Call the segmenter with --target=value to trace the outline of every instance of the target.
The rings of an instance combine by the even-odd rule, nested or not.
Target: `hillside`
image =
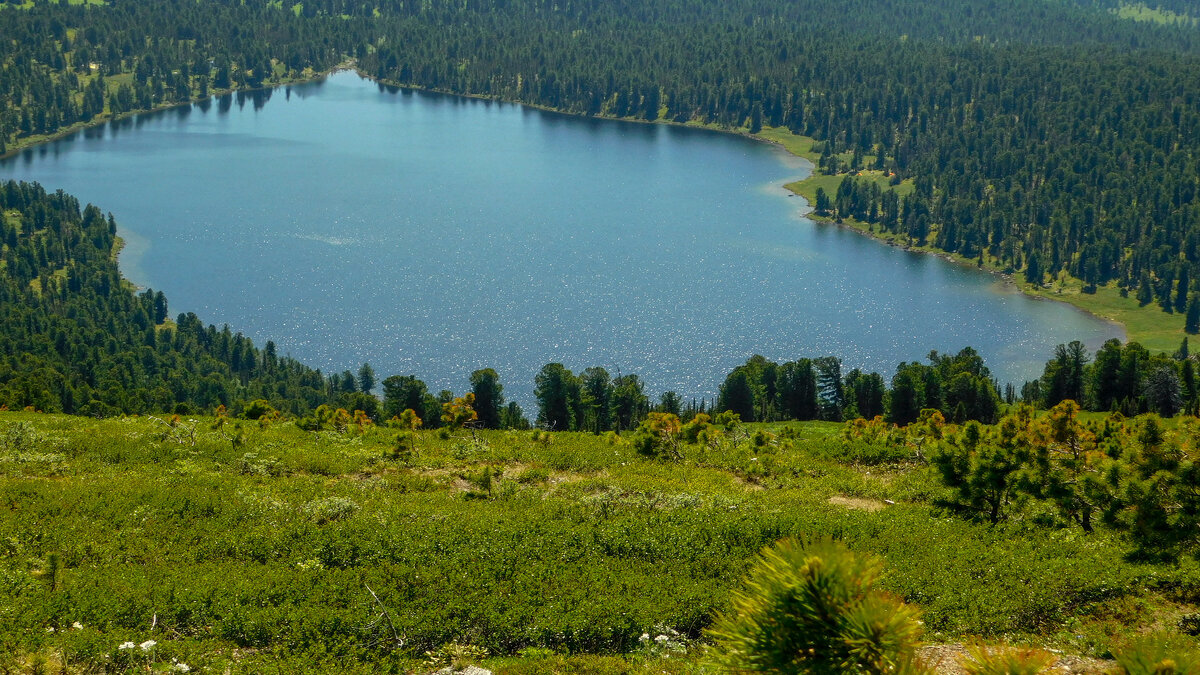
[[[335,381],[275,351],[273,343],[260,350],[240,333],[205,325],[192,313],[180,313],[174,321],[169,319],[167,298],[150,288],[136,293],[119,272],[116,257],[119,247],[115,221],[91,204],[82,208],[76,199],[61,192],[47,193],[40,185],[10,181],[0,187],[0,309],[0,406],[97,416],[154,411],[190,412],[262,397],[281,409],[301,413],[342,394]]]
[[[727,603],[759,549],[782,537],[836,537],[859,554],[876,553],[886,562],[882,586],[921,609],[927,641],[958,644],[976,637],[1057,648],[1073,654],[1104,656],[1140,630],[1195,626],[1198,576],[1194,559],[1135,562],[1120,530],[1079,531],[1026,504],[1001,526],[972,521],[932,504],[943,493],[935,472],[913,453],[937,443],[915,432],[900,443],[845,438],[841,424],[712,428],[700,444],[682,443],[677,459],[649,457],[636,449],[635,437],[490,431],[404,434],[374,426],[305,432],[288,422],[143,417],[100,421],[53,415],[0,412],[0,572],[6,669],[38,659],[73,673],[186,663],[195,672],[425,672],[452,652],[505,673],[566,672],[692,672],[703,657],[704,630]],[[121,649],[153,640],[153,650]],[[646,643],[642,634],[668,639]]]

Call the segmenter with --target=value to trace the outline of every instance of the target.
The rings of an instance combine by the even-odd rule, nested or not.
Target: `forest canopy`
[[[818,140],[825,154],[851,153],[897,179],[916,178],[916,190],[900,199],[866,193],[845,207],[893,233],[1014,272],[1036,284],[1066,273],[1092,287],[1109,283],[1169,312],[1183,312],[1200,273],[1200,152],[1200,31],[1191,23],[1122,20],[1115,2],[853,0],[830,12],[826,2],[747,0],[425,2],[325,0],[301,3],[152,1],[97,4],[0,3],[0,125],[0,152],[69,128],[113,116],[206,97],[214,91],[257,88],[302,79],[346,62],[385,82],[528,103],[580,114],[712,124],[731,129],[782,127]],[[1194,2],[1177,0],[1162,7],[1176,16],[1200,16]]]

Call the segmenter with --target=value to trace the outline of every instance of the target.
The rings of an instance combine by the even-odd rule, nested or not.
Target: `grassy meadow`
[[[450,662],[476,662],[502,673],[581,672],[700,672],[708,627],[763,547],[783,537],[834,538],[885,560],[884,588],[921,609],[929,643],[1013,642],[1102,657],[1138,632],[1174,627],[1200,600],[1200,568],[1192,558],[1165,564],[1130,560],[1126,543],[1111,533],[1048,528],[1023,519],[996,526],[969,522],[930,505],[942,488],[912,447],[846,440],[841,423],[746,425],[703,444],[682,445],[679,459],[647,459],[618,435],[501,431],[418,432],[408,439],[383,426],[306,433],[293,424],[140,417],[104,420],[0,411],[0,656],[2,672],[178,672],[182,663],[192,672],[430,672]]]

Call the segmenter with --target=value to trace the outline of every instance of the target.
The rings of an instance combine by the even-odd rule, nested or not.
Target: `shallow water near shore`
[[[781,188],[807,171],[779,148],[737,136],[677,127],[578,118],[506,104],[386,88],[344,71],[320,82],[240,95],[122,120],[25,151],[0,163],[0,177],[37,181],[113,212],[127,241],[121,269],[134,283],[166,292],[173,314],[192,310],[207,323],[223,324],[330,373],[371,363],[379,377],[416,373],[434,390],[464,391],[471,370],[497,368],[507,393],[532,412],[533,375],[547,362],[560,361],[576,371],[592,365],[641,376],[652,396],[670,388],[686,398],[713,395],[726,372],[756,352],[777,361],[834,354],[845,364],[891,375],[898,362],[974,346],[1002,384],[1036,377],[1058,343],[1080,338],[1093,349],[1121,330],[1067,305],[1029,298],[990,274],[880,244],[853,232],[801,218],[802,200]]]

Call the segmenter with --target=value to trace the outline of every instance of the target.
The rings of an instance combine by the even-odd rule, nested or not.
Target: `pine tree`
[[[1025,278],[1027,282],[1039,286],[1043,283],[1043,273],[1041,269],[1039,256],[1035,253],[1028,256],[1025,272]]]
[[[815,196],[814,210],[817,214],[824,215],[829,214],[831,207],[831,205],[829,197],[826,191],[822,187],[818,187]]]
[[[1143,274],[1140,280],[1137,295],[1139,306],[1144,306],[1149,304],[1153,299],[1153,292],[1148,274]]]
[[[1200,294],[1193,293],[1187,303],[1185,319],[1185,332],[1192,334],[1200,333]]]
[[[1184,312],[1187,304],[1189,287],[1190,286],[1189,277],[1189,269],[1187,265],[1183,265],[1180,270],[1180,274],[1177,285],[1174,306],[1175,312]]]
[[[364,362],[358,372],[358,377],[359,391],[370,394],[374,387],[376,382],[375,374],[369,363]]]

